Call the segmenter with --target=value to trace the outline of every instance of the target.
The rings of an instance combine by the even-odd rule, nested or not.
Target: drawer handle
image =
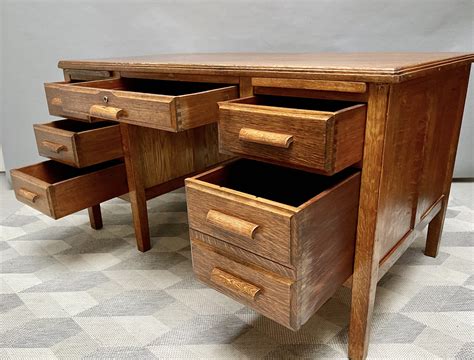
[[[122,109],[109,106],[97,105],[92,105],[89,110],[89,113],[90,117],[99,118],[109,120],[118,120],[120,117],[124,112],[124,110]]]
[[[226,272],[218,268],[214,268],[211,273],[211,277],[210,278],[213,283],[220,286],[232,291],[237,294],[246,298],[253,301],[261,290],[262,289],[233,275]]]
[[[62,151],[68,150],[67,149],[65,145],[52,142],[45,140],[46,141],[42,141],[41,144],[44,148],[45,147],[51,151],[56,153],[60,153]]]
[[[18,191],[18,195],[23,198],[32,203],[36,203],[34,202],[38,199],[39,195],[33,192],[27,190],[23,188],[20,188]]]
[[[245,237],[249,239],[253,240],[256,231],[259,227],[259,225],[240,219],[236,217],[225,214],[215,210],[209,210],[206,217],[206,220],[213,225],[223,230]]]
[[[291,135],[283,134],[272,132],[253,129],[247,128],[242,128],[239,133],[239,140],[243,141],[267,145],[276,147],[285,148],[289,148],[289,147],[293,141],[293,136]]]
[[[60,98],[54,97],[53,99],[52,97],[51,103],[52,105],[57,106],[61,106],[62,104],[62,99]]]

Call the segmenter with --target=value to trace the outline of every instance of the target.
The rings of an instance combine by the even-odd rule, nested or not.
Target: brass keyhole
[[[104,103],[108,103],[108,98],[109,97],[105,96],[103,98]]]

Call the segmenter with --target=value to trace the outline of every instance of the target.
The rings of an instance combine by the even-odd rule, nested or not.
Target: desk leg
[[[349,357],[353,360],[362,360],[367,356],[370,334],[371,321],[378,278],[379,259],[378,248],[377,219],[382,169],[384,137],[389,91],[389,86],[381,84],[369,86],[369,98],[366,129],[360,194],[359,207],[352,290],[351,314],[349,330]]]
[[[103,226],[100,204],[98,204],[89,208],[88,207],[88,211],[91,228],[98,230],[102,228]]]
[[[436,257],[438,254],[444,222],[446,212],[447,204],[447,200],[446,197],[442,208],[434,218],[430,221],[428,228],[427,239],[425,249],[425,255],[432,257]]]
[[[144,252],[151,248],[147,210],[145,189],[137,166],[140,154],[135,147],[136,142],[133,138],[133,131],[129,131],[132,125],[121,123],[120,126],[122,138],[123,149],[126,168],[130,199],[137,246],[138,250]]]

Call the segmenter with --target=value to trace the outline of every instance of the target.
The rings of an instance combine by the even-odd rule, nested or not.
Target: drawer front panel
[[[102,120],[111,120],[123,122],[175,132],[193,128],[215,122],[217,121],[218,113],[217,102],[238,98],[238,86],[224,86],[194,93],[178,95],[163,95],[147,92],[146,88],[143,92],[127,91],[126,81],[119,79],[110,79],[75,84],[67,83],[55,83],[45,84],[46,95],[50,114],[84,120],[91,122]],[[193,88],[190,84],[190,92]]]
[[[197,230],[240,247],[261,256],[286,265],[291,265],[291,231],[290,224],[291,214],[287,211],[282,211],[263,206],[257,201],[236,196],[229,195],[226,191],[208,187],[205,184],[187,181],[186,190],[189,222],[190,228]]]
[[[59,131],[48,126],[48,124],[34,124],[34,131],[39,155],[53,159],[68,164],[75,166],[78,166],[77,156],[77,152],[74,140],[74,134],[69,132]]]
[[[274,160],[280,163],[297,165],[322,170],[326,169],[327,119],[318,120],[269,111],[257,112],[251,109],[235,109],[220,105],[219,132],[219,145],[221,150],[238,154],[247,155],[263,159]]]
[[[123,156],[122,150],[121,137],[119,125],[113,125],[98,127],[86,124],[81,124],[81,128],[86,128],[75,132],[73,123],[78,123],[72,120],[60,120],[55,122],[46,124],[34,124],[34,130],[39,154],[41,155],[72,166],[79,167],[86,167],[118,158]]]
[[[366,113],[365,105],[358,105],[339,112],[318,112],[245,104],[230,101],[219,104],[219,146],[221,151],[269,161],[279,164],[314,170],[324,173],[332,174],[361,160],[362,156],[364,129]]]
[[[15,193],[16,199],[37,210],[49,216],[54,218],[53,210],[51,204],[50,194],[48,190],[47,184],[42,183],[32,177],[26,175],[16,170],[12,170],[11,173],[12,186]]]
[[[53,218],[57,219],[129,192],[126,177],[125,165],[121,163],[90,168],[86,171],[70,168],[69,172],[66,166],[52,161],[48,161],[12,171],[11,173],[13,186],[17,199]],[[60,174],[68,171],[66,175]]]
[[[221,254],[204,244],[193,240],[192,245],[193,268],[197,278],[211,287],[223,293],[252,308],[266,316],[287,327],[293,328],[293,319],[291,315],[291,303],[293,287],[293,281],[257,267],[246,265]]]
[[[83,86],[73,86],[67,83],[53,83],[44,85],[48,104],[50,115],[71,117],[77,119],[85,120],[90,122],[108,120],[114,120],[126,122],[168,130],[177,130],[173,99],[172,97],[133,93],[117,90],[112,90],[82,87]]]

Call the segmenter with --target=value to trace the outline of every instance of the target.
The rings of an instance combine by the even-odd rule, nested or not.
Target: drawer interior
[[[121,160],[112,160],[108,162],[84,168],[76,168],[60,163],[53,161],[47,161],[36,164],[19,169],[18,170],[25,174],[49,184],[54,184],[73,178],[91,173],[107,167],[119,164]]]
[[[298,207],[319,194],[331,188],[349,176],[357,172],[357,169],[350,168],[332,176],[326,176],[317,174],[256,161],[245,159],[240,159],[216,170],[216,171],[204,174],[196,179],[219,186],[292,206]]]
[[[282,96],[262,95],[258,95],[250,97],[231,101],[237,103],[253,105],[277,107],[295,109],[319,111],[332,112],[336,112],[358,104],[357,102],[344,101],[338,100],[329,100],[309,98],[303,98]]]
[[[218,84],[195,82],[172,81],[168,80],[140,79],[141,78],[120,78],[111,80],[84,82],[71,84],[74,86],[81,86],[93,88],[100,88],[114,90],[120,90],[133,92],[159,95],[176,96],[202,92],[226,87],[229,85],[223,84]]]
[[[107,121],[100,122],[90,123],[67,119],[62,119],[64,120],[60,120],[45,124],[40,125],[45,126],[52,128],[69,132],[77,133],[82,132],[99,129],[111,126],[115,126],[118,124],[113,122]]]

